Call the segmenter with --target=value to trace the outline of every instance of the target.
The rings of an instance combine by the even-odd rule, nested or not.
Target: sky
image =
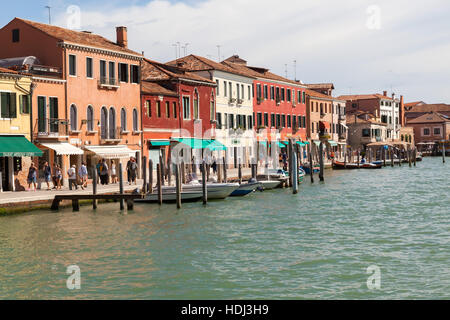
[[[47,6],[51,6],[52,24],[100,34],[115,41],[115,27],[121,25],[128,26],[129,47],[153,60],[164,62],[174,60],[177,54],[196,54],[218,61],[219,57],[225,59],[235,54],[248,61],[248,65],[265,67],[277,74],[308,83],[333,82],[336,89],[334,95],[394,92],[397,96],[404,95],[406,101],[424,101],[428,103],[450,103],[450,4],[449,0],[307,0],[171,0],[97,1],[75,0],[17,0],[3,3],[0,15],[0,25],[4,26],[16,16],[44,23],[49,23]]]

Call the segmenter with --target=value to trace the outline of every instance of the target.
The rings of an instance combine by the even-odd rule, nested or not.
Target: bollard
[[[242,184],[242,168],[241,161],[239,158],[238,173],[239,184]]]

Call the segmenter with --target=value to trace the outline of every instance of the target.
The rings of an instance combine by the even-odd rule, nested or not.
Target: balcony
[[[99,81],[98,80],[98,84],[100,88],[113,89],[118,89],[120,86],[118,82],[115,78],[101,77]]]
[[[40,138],[47,138],[51,139],[66,138],[69,136],[68,129],[68,121],[64,119],[57,119],[49,118],[51,119],[44,118],[46,119],[37,119],[36,124],[35,137]]]
[[[122,139],[121,140],[121,136],[125,134],[125,130],[124,132],[121,127],[109,128],[101,128],[100,126],[99,130],[100,140],[101,144],[113,144],[120,143]]]

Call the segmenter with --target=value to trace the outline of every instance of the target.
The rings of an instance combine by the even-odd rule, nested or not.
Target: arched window
[[[78,123],[77,114],[77,108],[73,103],[70,108],[70,128],[72,132],[77,131],[77,121]]]
[[[401,141],[404,141],[404,135],[401,135]]]
[[[135,132],[139,131],[138,114],[137,109],[133,109],[133,131]]]
[[[116,139],[116,113],[114,107],[111,107],[109,110],[109,139]]]
[[[123,108],[121,110],[121,127],[122,131],[127,131],[127,119],[126,110],[127,109]]]
[[[93,108],[90,104],[87,109],[87,130],[90,132],[94,131],[94,113]]]
[[[101,138],[103,139],[107,139],[108,135],[108,112],[106,107],[102,107],[101,112]]]
[[[198,91],[199,90],[195,89],[194,96],[194,120],[200,119],[199,118],[199,96]]]
[[[210,110],[210,120],[212,121],[216,120],[215,105],[215,101],[214,92],[211,93]]]

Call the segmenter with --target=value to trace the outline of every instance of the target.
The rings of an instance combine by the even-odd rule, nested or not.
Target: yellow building
[[[30,100],[31,94],[32,81],[30,76],[8,69],[0,68],[0,173],[1,177],[0,182],[0,192],[5,191],[26,191],[28,170],[31,164],[33,156],[39,156],[43,153],[30,142],[31,134],[31,124],[30,120],[31,106]]]

